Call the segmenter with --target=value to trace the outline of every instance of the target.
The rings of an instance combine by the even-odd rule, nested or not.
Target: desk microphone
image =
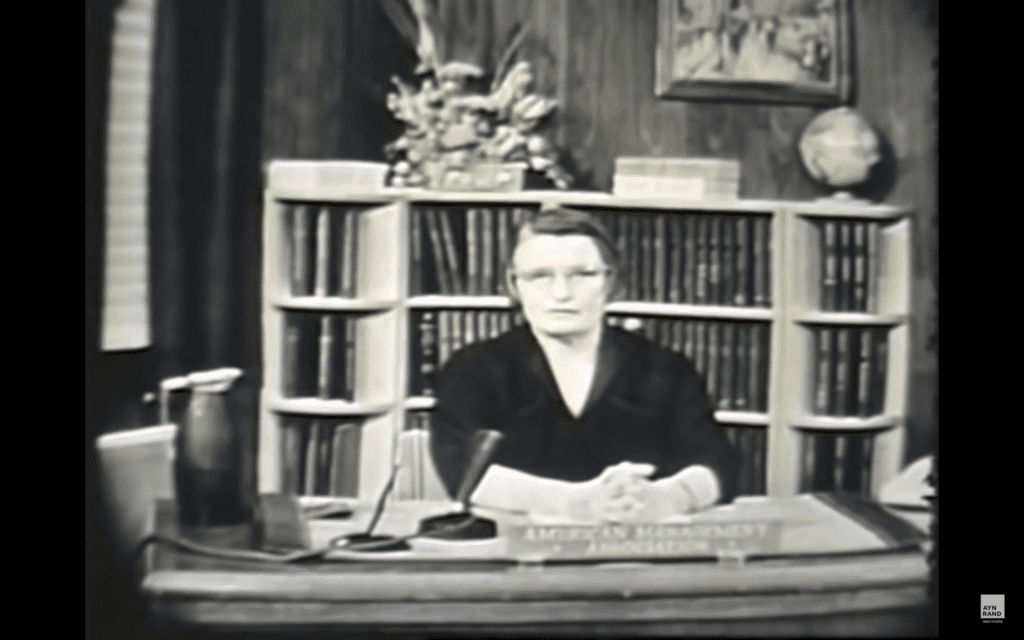
[[[422,520],[417,534],[403,538],[373,535],[373,531],[382,513],[384,502],[393,485],[399,466],[395,466],[378,502],[366,533],[342,536],[346,541],[344,548],[362,551],[397,551],[410,549],[405,541],[412,537],[426,537],[456,539],[475,539],[496,537],[496,527],[493,521],[473,516],[470,512],[469,498],[482,477],[495,452],[503,434],[493,430],[477,430],[471,442],[471,457],[456,495],[456,500],[461,506],[460,512],[441,515]]]
[[[454,539],[469,539],[490,538],[496,536],[496,527],[494,521],[477,517],[470,513],[469,498],[481,479],[495,452],[503,434],[494,430],[479,430],[474,434],[471,444],[471,456],[455,498],[461,506],[461,512],[432,517],[421,521],[419,535],[426,537]]]

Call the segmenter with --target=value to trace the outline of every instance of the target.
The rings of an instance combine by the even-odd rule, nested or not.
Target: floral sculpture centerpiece
[[[388,95],[387,107],[405,126],[404,133],[384,148],[391,167],[389,182],[391,186],[442,189],[509,191],[520,188],[528,171],[542,176],[559,189],[566,189],[572,182],[571,176],[558,165],[556,149],[541,132],[544,123],[557,106],[557,101],[529,92],[534,79],[528,62],[521,61],[512,66],[502,78],[495,76],[488,93],[477,90],[485,74],[481,68],[464,62],[425,63],[420,65],[421,86],[417,89],[397,78],[393,78],[397,91]]]

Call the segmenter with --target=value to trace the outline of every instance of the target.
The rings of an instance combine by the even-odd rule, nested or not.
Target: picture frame
[[[851,14],[848,0],[659,0],[655,81],[657,97],[697,100],[725,100],[836,106],[849,103],[852,93]]]

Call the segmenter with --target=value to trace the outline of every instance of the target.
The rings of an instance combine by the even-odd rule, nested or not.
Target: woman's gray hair
[[[562,207],[556,207],[530,212],[522,221],[515,231],[513,245],[509,254],[507,268],[509,273],[513,272],[515,250],[525,239],[524,235],[582,235],[593,239],[605,264],[612,270],[613,286],[611,296],[615,297],[622,289],[622,271],[614,240],[604,225],[596,215],[585,211]]]

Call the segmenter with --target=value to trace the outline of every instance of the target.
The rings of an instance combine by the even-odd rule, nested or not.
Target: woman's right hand
[[[654,464],[623,462],[608,467],[595,479],[577,484],[572,488],[568,503],[568,513],[574,520],[589,521],[628,521],[643,509],[645,493],[642,489],[647,479],[655,470]]]

